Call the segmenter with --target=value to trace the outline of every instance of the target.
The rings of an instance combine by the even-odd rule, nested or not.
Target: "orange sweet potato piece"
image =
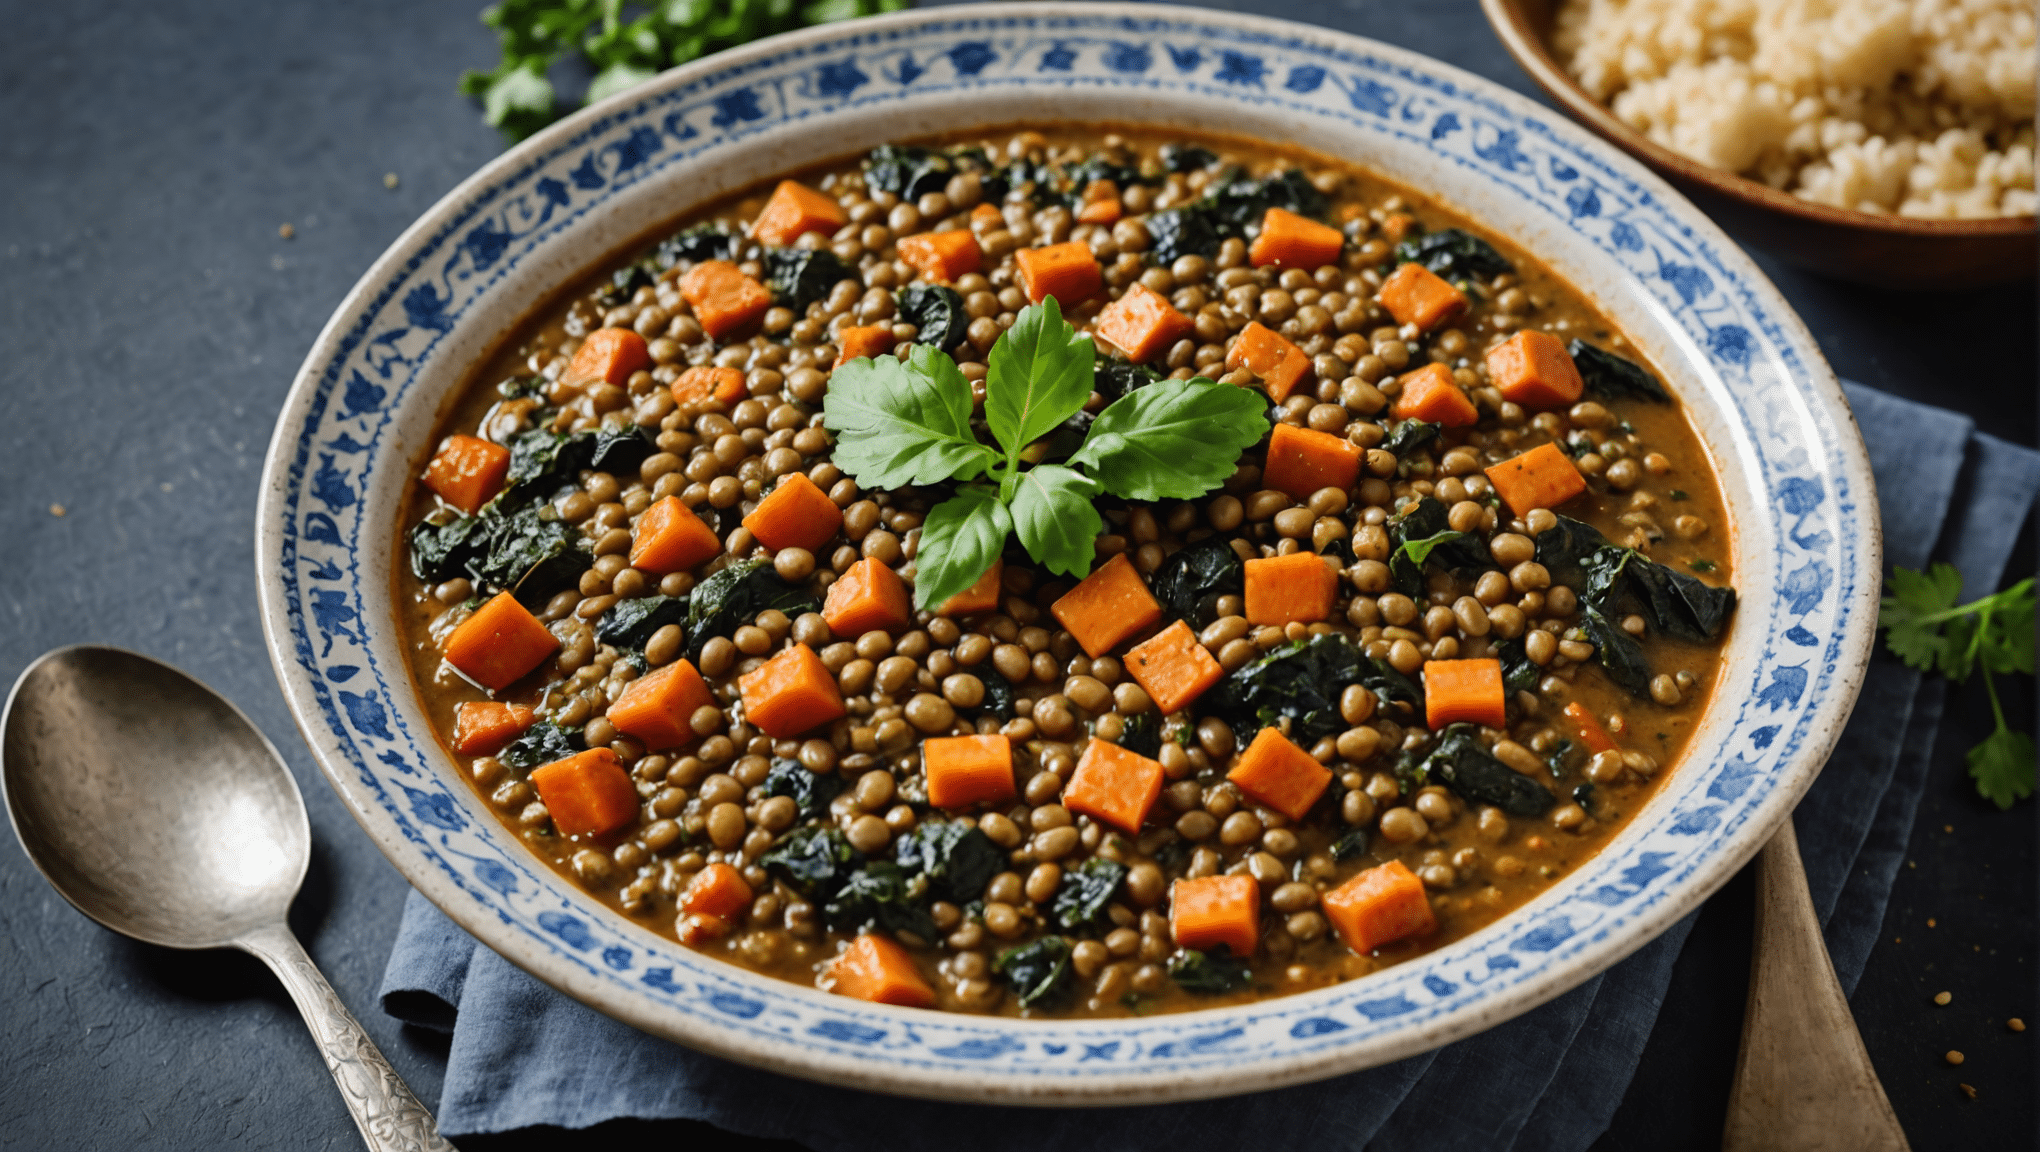
[[[471,516],[500,491],[509,468],[510,450],[504,447],[472,436],[457,434],[447,438],[428,465],[424,479],[425,485],[446,502]]]
[[[748,396],[744,373],[734,367],[709,365],[687,367],[674,381],[669,390],[678,404],[697,403],[712,399],[732,404]]]
[[[942,604],[937,610],[937,614],[943,616],[968,616],[995,610],[999,606],[1003,568],[1003,558],[996,558],[991,565],[970,588],[958,593]]]
[[[724,918],[703,913],[683,913],[676,920],[676,935],[680,942],[690,947],[702,947],[726,936],[733,930],[733,925]]]
[[[1544,331],[1525,329],[1488,351],[1486,359],[1490,380],[1506,399],[1531,409],[1564,407],[1578,401],[1584,390],[1583,381],[1571,356],[1561,341]]]
[[[1571,459],[1553,444],[1548,442],[1484,470],[1495,489],[1515,515],[1520,517],[1532,510],[1556,508],[1587,491],[1587,483]]]
[[[1180,620],[1130,650],[1124,661],[1125,668],[1163,714],[1174,713],[1190,705],[1223,675],[1223,670],[1186,622]]]
[[[790,246],[803,234],[815,231],[831,236],[848,222],[847,214],[834,198],[792,180],[782,180],[753,223],[752,236],[762,243],[773,246]]]
[[[1448,428],[1473,426],[1479,419],[1478,410],[1453,380],[1451,372],[1441,363],[1433,362],[1399,377],[1400,390],[1391,410],[1392,416],[1399,420],[1413,419],[1440,424]]]
[[[982,251],[975,236],[966,228],[939,232],[919,233],[900,238],[896,245],[899,258],[932,281],[952,282],[967,274],[979,271],[982,263]]]
[[[1004,217],[997,206],[991,203],[981,201],[970,212],[970,220],[972,229],[979,232],[1003,229],[1005,225]]]
[[[1194,330],[1194,321],[1177,309],[1166,298],[1137,282],[1101,311],[1094,325],[1094,333],[1122,350],[1134,363],[1143,363],[1161,354]]]
[[[1399,861],[1394,861],[1360,873],[1322,898],[1325,915],[1351,950],[1364,955],[1385,944],[1435,931],[1436,919],[1420,879]]]
[[[469,701],[460,703],[456,709],[456,750],[464,755],[482,756],[493,755],[519,736],[534,722],[535,711],[527,706],[489,701]]]
[[[966,808],[979,803],[1003,804],[1016,798],[1010,741],[1005,735],[990,735],[930,738],[923,743],[923,759],[929,803],[936,807],[950,810]]]
[[[1338,260],[1345,239],[1339,230],[1278,207],[1271,207],[1264,213],[1261,230],[1249,250],[1250,261],[1256,267],[1272,265],[1312,270]]]
[[[1021,249],[1014,253],[1022,285],[1030,302],[1037,304],[1051,295],[1065,311],[1097,293],[1103,285],[1102,272],[1088,244],[1079,240],[1045,247]]]
[[[920,1008],[933,1007],[937,995],[917,968],[911,955],[896,941],[873,934],[859,936],[827,966],[834,993],[872,1002]]]
[[[1566,706],[1562,712],[1591,754],[1619,750],[1620,745],[1606,730],[1589,708],[1575,700]]]
[[[802,548],[813,552],[837,533],[843,521],[843,511],[803,473],[795,472],[786,475],[742,522],[757,540],[769,549]]]
[[[707,915],[728,919],[749,908],[755,893],[735,867],[726,862],[712,862],[696,873],[681,896],[680,905],[683,912]]]
[[[1299,501],[1307,501],[1312,494],[1323,488],[1350,489],[1356,481],[1365,453],[1358,445],[1336,435],[1278,423],[1272,433],[1266,455],[1263,482],[1266,487],[1281,491]]]
[[[1420,331],[1426,331],[1467,306],[1467,299],[1458,289],[1420,264],[1404,263],[1383,284],[1377,296],[1379,303],[1401,324],[1414,324]]]
[[[1455,721],[1469,721],[1494,728],[1506,726],[1506,696],[1499,660],[1491,658],[1475,659],[1430,660],[1422,666],[1428,728],[1436,731]]]
[[[1259,378],[1268,395],[1278,403],[1287,399],[1312,372],[1312,361],[1296,346],[1278,333],[1255,320],[1242,330],[1229,349],[1224,363],[1229,372],[1245,368]]]
[[[871,557],[855,563],[829,587],[822,613],[834,635],[852,639],[874,630],[897,632],[910,627],[914,618],[909,594],[903,581],[891,568]]]
[[[847,327],[838,333],[838,352],[831,369],[860,358],[872,358],[891,353],[898,343],[889,324]]]
[[[1280,626],[1293,622],[1309,624],[1327,619],[1331,614],[1337,591],[1337,575],[1320,555],[1302,551],[1286,556],[1250,560],[1245,563],[1245,614],[1250,624]]]
[[[533,769],[528,778],[550,815],[556,829],[562,836],[599,836],[629,825],[638,815],[639,799],[635,788],[613,751],[603,746]]]
[[[697,738],[690,721],[697,709],[718,704],[695,665],[682,659],[631,681],[605,714],[617,730],[644,743],[648,751],[660,751],[692,743]]]
[[[637,332],[626,328],[603,328],[588,334],[576,352],[563,376],[567,382],[581,384],[600,382],[622,386],[635,371],[650,369],[652,362],[646,342]]]
[[[1225,945],[1234,957],[1252,957],[1258,949],[1260,898],[1259,883],[1249,875],[1219,875],[1176,881],[1171,888],[1170,926],[1175,942],[1181,948],[1203,950]]]
[[[1121,642],[1160,621],[1162,609],[1123,552],[1102,565],[1052,605],[1051,612],[1093,659],[1105,654]]]
[[[1263,727],[1226,777],[1248,796],[1294,820],[1302,820],[1326,789],[1333,774],[1308,753],[1286,738],[1278,728]]]
[[[443,658],[463,675],[487,690],[498,691],[511,685],[547,660],[561,645],[554,635],[506,590],[478,608],[455,628],[445,642]]]
[[[738,332],[755,323],[771,305],[771,293],[728,261],[710,260],[696,265],[680,278],[680,289],[705,333],[714,341]]]
[[[630,559],[632,567],[651,575],[658,576],[691,569],[721,553],[722,545],[713,532],[676,496],[668,496],[656,502],[642,514],[635,529]]]
[[[802,642],[783,651],[738,681],[748,721],[776,740],[795,737],[847,714],[837,681],[811,649]]]
[[[1102,740],[1091,740],[1062,794],[1062,802],[1068,810],[1089,816],[1135,836],[1159,796],[1164,776],[1160,762]]]

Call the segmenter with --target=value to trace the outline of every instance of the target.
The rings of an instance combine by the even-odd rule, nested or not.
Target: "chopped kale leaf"
[[[1397,423],[1378,447],[1394,454],[1399,458],[1406,458],[1423,449],[1442,434],[1442,424],[1407,418]]]
[[[1217,163],[1218,157],[1208,150],[1198,146],[1172,143],[1161,147],[1159,155],[1164,168],[1171,172],[1186,172],[1209,168]]]
[[[1489,279],[1515,271],[1513,265],[1485,240],[1459,229],[1444,229],[1407,239],[1397,246],[1394,257],[1396,263],[1418,263],[1446,280]]]
[[[1186,991],[1207,995],[1223,993],[1248,986],[1251,982],[1251,972],[1247,961],[1231,957],[1229,947],[1222,945],[1212,950],[1179,949],[1170,959],[1167,966],[1168,976]]]
[[[1046,936],[1029,943],[1002,951],[993,962],[993,970],[1007,979],[1023,1008],[1053,1002],[1067,992],[1072,978],[1069,942],[1058,936]]]
[[[1238,556],[1224,540],[1214,537],[1188,545],[1167,557],[1150,578],[1151,589],[1168,617],[1186,620],[1193,629],[1204,627],[1215,617],[1215,600],[1224,595],[1242,595],[1244,590],[1244,567]]]
[[[1658,403],[1670,403],[1671,397],[1658,380],[1641,366],[1625,358],[1575,338],[1568,346],[1568,350],[1587,390],[1600,398],[1616,400],[1635,399]]]
[[[1335,862],[1342,862],[1364,855],[1367,851],[1370,842],[1368,832],[1361,828],[1354,828],[1342,835],[1330,848],[1330,855]]]
[[[981,898],[990,878],[1005,867],[1006,856],[983,832],[960,822],[933,820],[922,823],[898,841],[895,855],[900,866],[927,876],[932,895],[962,905]]]
[[[792,310],[797,317],[803,315],[810,304],[825,299],[839,281],[856,278],[857,273],[828,249],[769,248],[764,255],[767,285],[773,292],[777,303]]]
[[[845,779],[833,772],[815,773],[797,760],[776,756],[771,762],[763,787],[766,797],[786,796],[794,799],[799,818],[805,820],[826,816],[831,803],[846,787]]]
[[[1064,872],[1050,908],[1055,922],[1063,931],[1108,930],[1112,924],[1104,912],[1128,871],[1125,865],[1109,859],[1093,858]]]
[[[842,832],[830,825],[811,825],[790,830],[759,858],[760,865],[794,889],[816,900],[827,901],[843,888],[862,857],[850,844]]]
[[[1094,360],[1093,377],[1093,389],[1109,403],[1137,389],[1156,382],[1162,377],[1143,365],[1101,355]]]
[[[575,755],[584,749],[580,729],[561,728],[550,721],[539,721],[498,753],[497,759],[512,769],[525,771]]]
[[[1397,702],[1419,707],[1422,697],[1415,683],[1394,668],[1366,656],[1350,639],[1334,632],[1287,643],[1223,678],[1198,702],[1201,712],[1221,719],[1244,737],[1285,717],[1290,720],[1289,739],[1304,747],[1347,728],[1337,704],[1346,686],[1358,683],[1372,691],[1385,704]]]
[[[597,471],[635,475],[643,461],[658,450],[650,434],[644,429],[634,424],[624,424],[619,426],[607,426],[586,435],[592,435],[592,445],[587,466]]]
[[[653,634],[666,625],[684,623],[688,606],[687,598],[655,595],[619,601],[599,618],[595,630],[595,637],[598,642],[622,649],[643,649]]]
[[[686,658],[696,661],[708,640],[719,636],[727,638],[767,609],[777,609],[792,619],[819,607],[802,589],[779,578],[768,560],[756,559],[735,562],[701,582],[689,596]]]
[[[1152,759],[1158,758],[1161,742],[1160,727],[1161,721],[1159,713],[1151,709],[1126,719],[1119,742],[1121,748]]]
[[[823,917],[830,927],[840,932],[855,932],[874,927],[890,932],[908,932],[929,944],[940,936],[928,910],[914,895],[909,873],[896,864],[883,860],[872,862],[851,873],[823,906]]]
[[[662,241],[655,246],[650,260],[662,270],[671,267],[683,260],[697,263],[712,260],[725,260],[733,258],[742,240],[717,224],[703,224],[685,229]]]
[[[1514,816],[1539,816],[1551,808],[1556,798],[1543,785],[1518,773],[1491,755],[1478,739],[1474,725],[1463,723],[1448,725],[1421,765],[1425,778],[1439,781],[1470,803],[1491,804]]]
[[[946,350],[954,348],[964,340],[969,321],[961,296],[954,290],[943,286],[915,282],[898,292],[898,313],[901,320],[915,325],[919,329],[914,341]]]

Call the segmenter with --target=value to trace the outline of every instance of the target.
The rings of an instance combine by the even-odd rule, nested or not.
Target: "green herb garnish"
[[[1706,573],[1715,571],[1718,566],[1714,560],[1701,558],[1691,560],[1687,563],[1695,572]]]
[[[2035,781],[2035,745],[2032,736],[2008,727],[1991,674],[2018,672],[2030,675],[2034,669],[2035,591],[2032,577],[2005,590],[1961,605],[1962,576],[1953,566],[1937,562],[1925,573],[1895,567],[1881,603],[1878,626],[1886,632],[1886,645],[1910,667],[1942,675],[1959,684],[1980,666],[1996,724],[1992,734],[1967,752],[1966,761],[1979,793],[2003,809],[2032,794]]]
[[[834,370],[824,407],[824,423],[838,438],[833,461],[866,490],[969,480],[927,515],[917,555],[916,605],[927,609],[970,587],[999,556],[1010,531],[1033,558],[1057,574],[1087,576],[1102,521],[1092,502],[1103,491],[1131,500],[1192,499],[1231,476],[1240,453],[1266,434],[1265,399],[1257,392],[1204,379],[1162,381],[1134,390],[1100,411],[1075,453],[1064,464],[1029,464],[1025,451],[1082,409],[1092,393],[1095,350],[1091,338],[1064,321],[1053,297],[1025,310],[990,350],[983,418],[997,446],[981,441],[972,422],[971,388],[949,356],[932,347],[916,346],[904,362],[892,356],[854,360]]]

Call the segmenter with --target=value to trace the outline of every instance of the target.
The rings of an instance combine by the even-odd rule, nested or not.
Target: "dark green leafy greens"
[[[1199,146],[1176,143],[1161,146],[1159,157],[1165,169],[1171,172],[1188,172],[1211,167],[1217,163],[1217,156],[1208,150]]]
[[[1064,931],[1108,930],[1111,922],[1105,915],[1106,909],[1128,871],[1125,865],[1113,860],[1094,857],[1064,872],[1051,906],[1051,913],[1055,924]]]
[[[1304,747],[1347,728],[1339,709],[1339,698],[1347,686],[1358,683],[1372,691],[1383,704],[1400,703],[1416,707],[1422,703],[1421,691],[1410,678],[1389,666],[1366,656],[1350,639],[1333,632],[1287,643],[1221,679],[1199,702],[1200,711],[1224,721],[1243,737],[1288,718],[1290,739]]]
[[[1157,712],[1152,709],[1125,719],[1119,743],[1120,747],[1152,759],[1158,756],[1161,744],[1161,719]]]
[[[961,822],[933,820],[920,824],[896,843],[896,858],[901,867],[926,875],[931,895],[960,905],[979,899],[990,879],[1005,866],[1005,854],[982,832]]]
[[[1533,691],[1540,675],[1539,667],[1528,658],[1525,646],[1521,638],[1500,640],[1493,647],[1494,654],[1500,665],[1505,693],[1512,698],[1517,691]]]
[[[970,171],[989,173],[993,167],[982,150],[974,148],[942,149],[886,144],[872,150],[863,161],[866,185],[873,190],[888,192],[909,201],[931,192],[944,191],[951,177]]]
[[[827,814],[831,803],[846,787],[844,779],[833,772],[815,773],[796,760],[778,757],[772,760],[763,787],[767,797],[785,796],[794,799],[800,820],[817,819]]]
[[[770,560],[755,559],[735,562],[702,581],[690,594],[686,630],[687,636],[686,657],[694,661],[710,638],[732,636],[736,629],[752,622],[760,613],[773,608],[793,618],[818,608],[818,604],[800,587],[779,579]]]
[[[606,426],[585,435],[593,436],[587,466],[597,471],[635,474],[644,460],[658,450],[652,437],[643,427],[630,423]]]
[[[511,453],[503,491],[497,500],[512,505],[547,496],[576,481],[580,470],[590,467],[596,443],[596,434],[589,432],[566,434],[541,429],[523,433],[511,445]]]
[[[1109,402],[1117,399],[1136,389],[1158,382],[1162,377],[1146,366],[1115,358],[1100,357],[1093,364],[1093,390]]]
[[[470,576],[481,587],[513,590],[519,602],[531,609],[543,604],[554,594],[574,584],[590,562],[588,546],[577,529],[555,519],[545,519],[540,513],[552,511],[549,505],[533,505],[501,517],[483,517],[489,521],[485,548],[466,565]]]
[[[1635,399],[1658,403],[1671,403],[1671,397],[1655,377],[1639,365],[1625,358],[1575,338],[1567,348],[1587,390],[1599,398],[1616,400]]]
[[[1251,972],[1247,961],[1231,957],[1229,946],[1222,945],[1210,950],[1179,949],[1168,961],[1167,971],[1172,980],[1186,991],[1206,995],[1219,994],[1248,986],[1251,982]]]
[[[584,749],[580,730],[562,728],[549,721],[538,721],[497,754],[497,759],[512,769],[525,771],[575,755]]]
[[[1952,565],[1937,562],[1924,572],[1895,567],[1880,605],[1878,627],[1886,632],[1886,645],[1909,666],[1962,683],[1980,669],[1996,723],[1992,734],[1966,752],[1965,761],[1979,794],[2003,809],[2032,794],[2035,784],[2035,747],[2032,735],[2009,726],[1997,692],[1993,674],[2034,673],[2035,581],[2030,577],[1994,594],[1961,604],[1962,576]]]
[[[1735,606],[1734,590],[1708,585],[1695,576],[1652,561],[1638,551],[1611,544],[1593,527],[1560,515],[1555,526],[1536,536],[1536,560],[1550,572],[1554,581],[1574,586],[1583,601],[1613,619],[1634,610],[1655,631],[1697,644],[1718,638]]]
[[[955,290],[944,286],[916,282],[898,292],[898,314],[901,320],[918,328],[915,342],[946,350],[954,348],[964,341],[969,322],[961,297]]]
[[[1194,628],[1206,626],[1215,616],[1215,600],[1222,595],[1242,595],[1244,591],[1244,564],[1225,540],[1216,537],[1188,545],[1167,557],[1149,578],[1151,590],[1169,618],[1184,619]]]
[[[764,259],[768,287],[773,291],[777,303],[790,309],[798,316],[805,313],[809,305],[826,298],[838,282],[856,277],[856,271],[849,267],[828,248],[805,249],[773,248],[766,251]]]
[[[1600,608],[1583,602],[1580,610],[1581,626],[1588,642],[1595,646],[1597,659],[1611,680],[1631,695],[1640,698],[1648,697],[1652,674],[1648,660],[1639,641],[1606,616]]]
[[[1399,458],[1405,458],[1421,450],[1439,437],[1442,431],[1442,424],[1432,423],[1414,419],[1406,419],[1396,424],[1378,447],[1394,454]]]
[[[797,891],[811,898],[824,901],[834,897],[849,880],[862,858],[840,830],[830,825],[813,825],[796,828],[784,834],[758,860],[762,867]]]
[[[940,935],[928,910],[913,892],[912,876],[899,865],[883,860],[872,862],[851,873],[823,906],[823,917],[830,927],[843,932],[854,932],[874,927],[887,931],[912,933],[924,942],[933,942]]]
[[[1425,778],[1440,782],[1470,803],[1493,805],[1512,815],[1532,817],[1541,815],[1552,807],[1556,799],[1547,788],[1501,763],[1480,743],[1475,726],[1463,722],[1448,725],[1423,760],[1421,770]]]
[[[1485,541],[1477,535],[1455,531],[1449,528],[1448,512],[1443,503],[1430,496],[1421,496],[1386,522],[1392,550],[1389,562],[1391,578],[1401,593],[1421,600],[1427,587],[1423,573],[1428,563],[1465,577],[1498,567]]]
[[[1515,271],[1513,265],[1485,240],[1459,229],[1443,229],[1406,239],[1396,247],[1394,258],[1396,263],[1418,263],[1446,280],[1489,279]]]
[[[1152,259],[1166,263],[1185,255],[1215,256],[1224,239],[1246,238],[1257,229],[1268,208],[1277,207],[1308,217],[1322,217],[1328,208],[1328,200],[1301,171],[1292,169],[1268,177],[1219,180],[1210,185],[1202,198],[1190,204],[1151,213],[1147,219]]]
[[[653,634],[666,625],[683,623],[686,618],[688,603],[686,598],[656,595],[619,601],[599,618],[595,631],[596,641],[623,649],[643,649]]]
[[[1054,1002],[1067,992],[1072,978],[1069,942],[1059,936],[1045,936],[1029,943],[1002,951],[993,961],[993,970],[1006,978],[1023,1008]]]
[[[1330,848],[1330,854],[1335,862],[1342,862],[1362,856],[1367,852],[1370,840],[1368,832],[1361,828],[1354,828],[1343,834]]]
[[[659,242],[653,249],[651,261],[662,271],[684,260],[695,263],[731,258],[742,243],[742,238],[731,233],[719,225],[710,223],[686,228]]]

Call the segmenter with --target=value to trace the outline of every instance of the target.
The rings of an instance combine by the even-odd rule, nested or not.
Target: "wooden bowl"
[[[2032,278],[2040,255],[2034,216],[1955,220],[1927,220],[1833,208],[1700,163],[1649,140],[1578,86],[1553,54],[1548,39],[1556,10],[1555,0],[1481,0],[1486,15],[1507,49],[1549,96],[1589,128],[1648,164],[1735,236],[1803,268],[1852,282],[1897,289],[1962,289]]]

